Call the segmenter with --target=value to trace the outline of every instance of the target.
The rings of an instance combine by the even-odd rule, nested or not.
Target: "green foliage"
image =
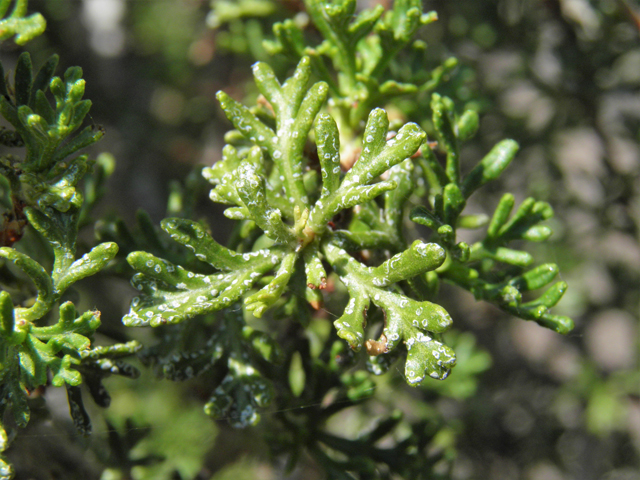
[[[395,2],[393,10],[383,15],[382,7],[355,14],[355,1],[327,3],[310,0],[305,6],[325,41],[315,49],[304,47],[301,30],[291,21],[275,25],[273,51],[300,58],[293,73],[281,84],[270,65],[260,61],[253,66],[253,76],[261,97],[255,107],[248,108],[222,91],[216,96],[235,130],[228,132],[222,160],[201,172],[213,186],[209,198],[226,206],[225,216],[239,222],[230,249],[216,242],[203,224],[182,218],[167,218],[160,226],[173,240],[188,248],[203,265],[196,272],[144,251],[131,252],[126,260],[137,273],[131,282],[139,291],[123,321],[130,326],[176,324],[224,309],[236,312],[236,323],[230,324],[226,313],[207,344],[194,354],[179,350],[186,335],[179,330],[163,344],[164,353],[151,351],[165,376],[188,379],[227,357],[229,371],[204,409],[215,417],[228,416],[235,426],[256,423],[256,407],[264,407],[272,400],[268,385],[275,374],[266,374],[264,363],[274,359],[244,354],[241,362],[231,345],[240,345],[246,328],[239,312],[242,307],[247,319],[297,317],[303,326],[326,299],[327,282],[341,282],[347,293],[333,326],[355,353],[366,347],[372,373],[383,374],[402,350],[406,352],[404,375],[408,384],[417,387],[427,376],[444,380],[456,363],[455,351],[443,343],[442,333],[452,326],[451,316],[435,300],[441,279],[467,290],[512,314],[566,334],[572,328],[571,319],[549,313],[567,288],[562,281],[534,300],[524,302],[522,294],[548,285],[558,273],[557,265],[547,264],[523,272],[534,261],[529,253],[506,246],[514,240],[544,241],[552,232],[541,222],[552,217],[547,203],[527,199],[510,219],[514,196],[507,193],[490,221],[483,215],[462,215],[468,198],[484,184],[499,177],[515,156],[519,145],[510,139],[498,143],[467,175],[461,174],[460,144],[475,135],[479,117],[472,110],[457,116],[451,99],[434,93],[431,98],[432,119],[437,143],[427,141],[427,134],[414,122],[391,128],[386,110],[379,107],[396,95],[430,91],[455,62],[450,61],[419,86],[382,80],[395,53],[407,46],[418,27],[436,19],[434,14],[422,14],[418,2]],[[316,373],[304,367],[305,358],[291,350],[291,364],[285,375],[293,396],[302,398]],[[470,246],[456,240],[458,228],[479,228],[488,224],[486,238]],[[432,229],[430,243],[417,239],[406,223],[406,215],[412,207],[411,219]],[[330,74],[324,60],[329,57],[337,76]],[[176,361],[166,360],[169,352],[177,353]],[[365,339],[378,331],[378,339]],[[310,81],[315,73],[321,81]]]
[[[259,317],[281,297],[293,275],[296,263],[302,262],[309,290],[323,289],[327,276],[320,254],[349,290],[351,298],[344,315],[335,323],[340,337],[347,339],[356,352],[362,347],[364,316],[371,301],[386,312],[387,320],[381,347],[371,342],[369,352],[386,353],[402,342],[408,344],[407,376],[412,384],[422,381],[426,372],[438,378],[444,378],[455,361],[453,352],[423,332],[440,333],[452,323],[448,315],[440,306],[427,301],[418,302],[386,288],[440,267],[445,259],[445,251],[437,245],[418,242],[376,268],[362,266],[345,251],[332,243],[333,235],[327,227],[332,218],[344,210],[370,202],[377,196],[396,189],[399,182],[411,182],[411,161],[399,165],[419,149],[427,136],[416,124],[407,124],[388,142],[388,115],[381,109],[372,110],[363,133],[362,153],[357,163],[340,179],[339,131],[330,115],[318,116],[317,141],[322,180],[321,192],[310,190],[304,180],[303,169],[308,160],[303,157],[306,140],[327,92],[326,85],[320,82],[307,89],[311,61],[304,57],[292,77],[281,86],[268,66],[259,62],[254,67],[256,82],[273,108],[275,131],[247,109],[223,93],[219,97],[223,108],[238,130],[256,146],[246,150],[246,159],[234,147],[227,147],[224,161],[203,173],[215,185],[211,197],[232,205],[224,213],[231,218],[253,222],[274,245],[269,248],[241,254],[222,247],[194,222],[177,219],[163,221],[163,228],[175,240],[191,249],[197,257],[223,273],[199,276],[144,252],[134,252],[127,258],[132,267],[139,272],[132,282],[144,294],[133,301],[131,313],[125,317],[125,324],[156,326],[224,308],[242,297],[265,274],[273,270],[276,274],[262,289],[244,298],[245,308]],[[381,212],[397,238],[401,238],[400,225],[403,205],[387,193],[389,213]],[[392,172],[388,181],[375,180],[390,168]],[[287,204],[283,210],[270,206]]]
[[[15,36],[15,41],[18,45],[22,45],[44,32],[46,25],[44,17],[39,12],[26,17],[28,4],[28,0],[17,0],[10,11],[12,0],[0,0],[0,42]]]
[[[75,283],[104,269],[117,253],[117,244],[110,242],[101,243],[77,258],[76,251],[78,230],[83,209],[83,198],[77,184],[93,166],[86,155],[73,156],[81,149],[99,140],[103,134],[101,128],[87,127],[77,135],[72,135],[82,124],[92,103],[82,99],[84,88],[81,69],[74,67],[67,70],[63,79],[53,76],[59,58],[52,56],[33,77],[30,55],[24,52],[18,59],[13,85],[1,83],[0,112],[16,131],[4,130],[4,146],[25,148],[24,157],[7,154],[0,157],[3,196],[8,210],[4,215],[1,253],[4,287],[0,294],[0,343],[1,413],[12,411],[12,426],[25,427],[30,417],[28,397],[31,392],[50,383],[54,386],[66,386],[71,414],[79,431],[86,436],[91,430],[90,421],[84,409],[79,385],[85,380],[98,404],[108,406],[109,400],[100,380],[111,373],[135,377],[136,370],[115,358],[130,355],[140,347],[136,342],[107,348],[93,346],[93,336],[100,324],[100,311],[90,311],[80,314],[72,302],[65,299],[65,295]],[[42,239],[36,260],[21,250],[23,235],[29,227]],[[8,447],[7,427],[2,419],[0,426],[0,452]],[[12,469],[2,459],[2,478],[9,478]],[[59,304],[58,320],[52,325],[48,314]],[[55,100],[53,107],[46,95],[48,89]],[[90,193],[90,202],[99,194]],[[93,186],[99,191],[99,184]]]
[[[455,59],[450,59],[423,78],[417,79],[418,83],[389,78],[389,66],[406,46],[418,52],[424,50],[425,44],[420,41],[412,41],[419,28],[438,20],[435,12],[422,13],[422,3],[418,0],[406,0],[394,2],[391,10],[385,12],[381,5],[356,13],[356,0],[329,2],[313,1],[304,2],[310,18],[323,37],[323,41],[318,46],[308,46],[301,28],[296,22],[289,20],[274,25],[275,41],[264,43],[270,54],[282,53],[294,58],[309,56],[315,72],[330,88],[333,104],[338,110],[345,127],[358,129],[361,122],[366,119],[372,109],[399,95],[408,95],[432,91],[456,64]]]
[[[91,106],[91,101],[82,99],[85,86],[80,67],[69,68],[62,78],[53,76],[59,58],[54,55],[43,65],[34,77],[29,53],[23,53],[19,58],[15,74],[14,85],[0,85],[0,113],[15,129],[9,136],[21,139],[26,149],[24,160],[9,156],[3,157],[0,172],[10,182],[12,194],[20,198],[28,205],[36,204],[41,211],[50,206],[61,212],[67,212],[72,207],[79,208],[83,200],[76,188],[77,183],[89,170],[91,165],[86,154],[67,159],[78,151],[98,141],[105,134],[99,127],[89,126],[76,135],[71,136],[82,124]],[[46,93],[49,88],[54,98],[54,108],[47,98]]]
[[[510,139],[499,143],[462,179],[460,173],[458,141],[467,135],[466,130],[453,127],[469,121],[462,118],[456,119],[450,101],[434,93],[432,103],[434,124],[439,140],[446,153],[445,168],[440,166],[432,152],[425,160],[425,167],[429,174],[427,178],[434,178],[432,210],[419,205],[411,211],[411,220],[431,228],[439,243],[449,250],[451,263],[440,270],[442,278],[471,291],[477,299],[490,301],[511,314],[527,320],[532,320],[565,335],[573,329],[573,321],[568,317],[549,314],[548,309],[558,304],[568,285],[562,281],[550,286],[539,298],[523,303],[522,293],[548,286],[559,273],[556,264],[544,264],[522,273],[515,274],[535,261],[528,252],[506,247],[509,242],[520,240],[539,242],[547,240],[552,235],[551,228],[540,223],[553,217],[553,211],[548,203],[527,198],[512,216],[515,200],[512,194],[504,194],[488,224],[485,239],[470,246],[455,241],[457,228],[478,228],[488,221],[485,217],[461,215],[467,200],[477,189],[489,181],[498,178],[517,154],[518,144]],[[500,264],[505,264],[513,268],[503,269]]]
[[[251,363],[259,359],[274,363],[280,363],[282,354],[277,344],[267,335],[247,325],[242,317],[241,311],[228,309],[224,314],[223,320],[214,333],[203,343],[196,341],[194,347],[177,352],[173,348],[177,338],[184,345],[193,343],[186,339],[194,335],[194,329],[187,331],[179,326],[163,339],[160,343],[144,352],[142,358],[147,364],[153,364],[157,374],[162,377],[176,381],[184,381],[203,374],[219,364],[227,365],[228,372],[205,406],[205,412],[213,418],[229,418],[233,426],[241,427],[257,424],[260,418],[257,409],[269,404],[273,396],[272,386]],[[199,325],[199,331],[205,330],[204,325]]]
[[[8,148],[24,147],[24,156],[0,156],[1,183],[5,221],[0,246],[3,290],[0,292],[0,416],[13,413],[12,426],[24,427],[30,419],[29,393],[48,384],[66,387],[71,416],[83,436],[92,430],[79,387],[84,382],[96,403],[105,408],[111,402],[102,381],[112,373],[132,378],[139,372],[121,359],[136,354],[158,377],[174,381],[197,380],[210,389],[203,411],[214,419],[228,420],[235,427],[255,426],[262,420],[269,430],[269,450],[275,455],[286,452],[289,471],[308,453],[330,478],[443,478],[454,454],[455,431],[434,414],[406,419],[396,410],[357,437],[345,438],[326,428],[332,416],[352,406],[364,406],[378,390],[398,388],[385,372],[401,371],[413,395],[430,391],[465,400],[475,393],[479,376],[492,362],[471,335],[450,331],[455,319],[439,304],[438,292],[441,281],[470,293],[510,314],[565,334],[574,327],[571,318],[550,313],[568,288],[564,281],[554,283],[559,267],[551,263],[536,266],[523,242],[544,242],[553,234],[544,222],[554,215],[549,203],[526,198],[514,212],[515,196],[505,193],[492,215],[464,214],[470,197],[488,182],[498,179],[516,157],[519,145],[512,139],[499,142],[471,169],[460,154],[479,129],[479,114],[472,110],[457,112],[453,100],[436,92],[458,62],[451,58],[432,70],[397,68],[404,54],[420,58],[426,43],[414,39],[420,28],[438,20],[434,12],[423,13],[421,0],[396,0],[387,12],[383,6],[357,11],[355,0],[306,0],[303,4],[321,40],[304,30],[304,22],[286,20],[273,26],[274,39],[262,46],[272,55],[281,55],[274,63],[256,62],[252,75],[260,95],[252,108],[219,91],[216,98],[234,129],[226,134],[222,160],[197,172],[212,186],[209,199],[225,206],[224,216],[237,222],[227,246],[220,244],[204,220],[193,220],[196,196],[202,185],[191,176],[184,187],[173,185],[166,219],[156,228],[150,216],[141,210],[131,231],[123,220],[113,217],[99,221],[96,230],[100,244],[85,249],[78,246],[79,228],[89,223],[91,209],[103,191],[113,160],[103,155],[82,190],[79,183],[94,167],[87,155],[76,154],[102,138],[103,130],[93,125],[81,129],[92,103],[83,99],[85,86],[81,68],[69,68],[62,77],[54,77],[58,56],[53,56],[34,75],[29,54],[20,55],[11,86],[0,71],[0,112],[13,128],[0,131],[0,144]],[[136,341],[108,346],[95,346],[94,336],[101,322],[97,309],[83,313],[69,300],[72,285],[104,270],[123,277],[135,271],[131,283],[138,290],[123,320],[124,326],[157,327],[158,343],[144,348]],[[212,2],[211,26],[240,25],[246,17],[267,17],[278,11],[273,1]],[[130,475],[133,467],[161,461],[152,454],[136,461],[130,451],[143,435],[121,434],[110,427],[111,458],[104,462]],[[11,15],[0,22],[0,39],[17,34],[16,42],[35,35],[37,14],[20,23],[26,3],[18,1]],[[420,124],[396,119],[397,97],[429,99],[430,114],[421,112]],[[282,83],[274,67],[282,56],[297,64]],[[487,228],[472,245],[458,240],[458,230]],[[426,377],[444,381],[458,362],[458,378],[435,386]],[[0,452],[8,447],[10,433],[0,425]],[[0,479],[11,477],[10,466],[0,459]],[[11,2],[0,0],[3,16]],[[404,369],[390,369],[402,357]],[[336,316],[325,330],[326,314]],[[535,299],[530,292],[545,288]]]

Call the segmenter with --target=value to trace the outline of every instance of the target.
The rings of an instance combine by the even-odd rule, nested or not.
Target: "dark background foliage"
[[[640,312],[640,5],[631,0],[426,0],[426,8],[438,11],[439,21],[421,31],[434,64],[454,54],[461,61],[455,76],[443,89],[461,105],[474,105],[482,113],[479,134],[463,151],[463,166],[472,166],[497,139],[515,138],[523,148],[509,171],[469,206],[479,212],[492,211],[502,191],[514,192],[518,202],[531,195],[551,203],[556,211],[553,240],[539,255],[557,263],[570,288],[557,310],[576,320],[576,329],[567,337],[509,317],[456,291],[445,289],[444,305],[469,342],[477,344],[446,382],[396,396],[397,407],[418,418],[442,418],[448,427],[450,452],[454,458],[452,478],[551,480],[640,480],[640,389],[638,316]],[[27,45],[37,66],[53,52],[61,55],[60,69],[79,64],[84,70],[93,121],[104,126],[108,134],[93,150],[113,153],[118,164],[98,213],[122,216],[132,226],[137,208],[147,210],[156,224],[164,217],[170,191],[198,164],[210,165],[219,159],[228,125],[214,98],[220,88],[237,98],[255,94],[248,78],[253,56],[267,56],[237,23],[210,29],[206,22],[211,6],[206,0],[31,0],[30,9],[41,12],[48,21],[47,32]],[[252,431],[238,431],[206,419],[200,409],[206,394],[197,383],[175,385],[146,378],[110,382],[114,403],[106,412],[94,412],[96,434],[89,440],[59,433],[68,428],[64,400],[47,391],[48,408],[8,455],[25,478],[99,478],[104,467],[103,478],[126,478],[132,468],[134,478],[283,478],[282,464],[268,462],[264,443]],[[101,309],[105,332],[114,338],[151,337],[149,332],[125,331],[120,322],[132,295],[126,280],[95,280],[87,289],[87,305]],[[209,200],[204,187],[194,215],[206,217],[219,241],[225,240],[230,224]],[[282,0],[272,14],[254,22],[267,35],[272,21],[296,14],[298,3]],[[345,412],[332,428],[357,431],[370,421],[361,413]],[[151,467],[134,466],[124,453],[119,458],[113,447],[124,442],[137,447],[134,458],[146,458]],[[11,69],[21,49],[5,43],[0,53],[5,70]],[[289,478],[319,478],[313,464],[305,461]],[[276,67],[285,72],[289,64],[276,58]],[[389,404],[392,392],[382,393],[382,404]],[[374,405],[366,413],[374,417],[379,409]],[[97,421],[101,414],[112,423]]]

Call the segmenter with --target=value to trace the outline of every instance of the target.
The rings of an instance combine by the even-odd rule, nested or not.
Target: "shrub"
[[[83,99],[85,85],[80,67],[68,68],[62,77],[54,77],[58,58],[52,55],[34,76],[29,53],[20,55],[12,81],[0,83],[0,112],[13,128],[2,130],[0,140],[6,148],[24,148],[1,157],[2,196],[5,209],[2,239],[1,346],[2,410],[13,414],[1,430],[3,451],[10,445],[8,432],[29,422],[29,396],[49,385],[66,387],[72,417],[80,434],[91,433],[80,385],[84,383],[97,405],[107,407],[111,401],[101,381],[112,373],[135,378],[139,371],[121,359],[136,355],[160,376],[172,380],[204,379],[211,393],[203,408],[210,417],[227,420],[235,427],[256,426],[267,411],[265,432],[273,455],[286,454],[289,470],[306,453],[332,478],[386,478],[392,474],[410,478],[431,478],[449,467],[447,426],[441,418],[404,418],[399,411],[388,412],[360,437],[339,436],[325,427],[331,416],[375,398],[377,387],[396,385],[383,375],[401,361],[406,384],[415,387],[447,378],[457,363],[456,350],[464,352],[469,365],[460,365],[459,386],[489,366],[470,335],[451,331],[454,320],[438,301],[441,282],[471,292],[478,301],[488,302],[507,313],[566,335],[574,327],[570,318],[549,313],[567,289],[554,263],[535,265],[523,242],[543,242],[553,234],[544,222],[554,215],[550,204],[529,197],[516,206],[515,196],[505,192],[491,215],[464,213],[469,198],[487,183],[498,178],[516,156],[519,145],[513,140],[501,140],[472,167],[461,156],[461,145],[475,135],[480,120],[475,110],[457,110],[454,100],[438,92],[457,66],[453,58],[429,70],[420,64],[425,45],[413,39],[418,29],[437,20],[435,12],[423,13],[420,0],[397,0],[387,12],[382,6],[357,12],[355,0],[328,2],[309,0],[303,2],[318,39],[291,19],[274,24],[274,39],[263,44],[267,53],[284,57],[296,66],[281,82],[268,62],[255,63],[252,74],[260,95],[251,108],[222,91],[216,96],[233,129],[227,133],[221,161],[200,171],[211,185],[210,200],[227,206],[224,215],[237,222],[225,247],[213,238],[218,227],[182,215],[162,220],[160,233],[146,215],[139,214],[139,232],[133,233],[120,221],[101,220],[98,232],[103,242],[86,249],[78,244],[79,229],[92,223],[91,215],[112,166],[105,154],[94,161],[78,152],[99,140],[105,132],[94,124],[81,129],[92,103]],[[99,310],[77,311],[70,286],[92,275],[121,275],[135,271],[131,284],[139,291],[123,321],[126,326],[162,329],[157,344],[143,346],[136,340],[99,347],[94,337],[100,326]],[[27,2],[17,1],[1,32],[22,42],[42,31],[41,16],[24,17]],[[244,15],[253,2],[215,4],[217,22]],[[457,237],[460,229],[478,230],[477,240],[468,244]],[[136,464],[124,452],[115,468],[125,471]],[[381,446],[379,440],[400,429],[406,433]],[[3,479],[12,476],[8,462],[2,465]],[[400,63],[420,65],[416,70],[399,68]],[[11,2],[0,2],[0,13],[5,14]],[[188,191],[173,200],[187,203]],[[324,328],[331,315],[335,329]]]

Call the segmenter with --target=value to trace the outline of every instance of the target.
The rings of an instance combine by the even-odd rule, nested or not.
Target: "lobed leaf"
[[[172,263],[145,252],[134,252],[128,255],[127,261],[138,273],[132,278],[132,283],[142,294],[132,300],[130,312],[122,319],[126,326],[157,326],[168,323],[176,323],[203,313],[219,310],[232,304],[248,291],[259,278],[281,262],[285,254],[282,248],[274,247],[241,255],[244,262],[241,266],[230,271],[207,275],[194,273]],[[231,256],[236,253],[230,251]],[[207,242],[211,244],[212,239]]]
[[[442,380],[446,378],[456,363],[455,352],[450,348],[441,342],[419,332],[407,341],[407,361],[405,365],[405,376],[409,385],[416,386],[420,384],[427,375],[435,379]]]
[[[363,137],[362,153],[358,160],[345,176],[340,187],[347,187],[353,185],[361,185],[371,181],[395,165],[412,156],[420,147],[427,135],[416,124],[410,123],[404,125],[395,136],[387,141],[386,138],[389,125],[386,112],[381,109],[376,109],[371,112]]]
[[[387,141],[388,119],[385,110],[377,109],[370,114],[365,131],[363,141],[363,149],[360,157],[342,180],[339,187],[335,188],[335,179],[328,178],[332,185],[310,211],[309,226],[317,233],[322,233],[330,219],[339,212],[359,204],[364,204],[384,192],[396,188],[397,184],[393,181],[387,181],[371,184],[377,177],[397,164],[410,157],[419,149],[426,135],[416,124],[407,124],[403,126],[395,137]],[[321,137],[321,142],[326,142],[327,138]],[[320,122],[330,122],[326,119]]]
[[[213,239],[201,224],[187,219],[177,218],[170,218],[162,221],[161,224],[162,228],[170,235],[171,239],[193,251],[197,259],[207,263],[215,268],[222,270],[232,270],[237,269],[245,265],[247,257],[242,254],[237,253],[221,245]]]
[[[276,132],[266,125],[246,108],[233,100],[222,92],[218,92],[218,98],[228,118],[241,133],[254,144],[266,150],[276,166],[281,176],[286,198],[293,204],[302,209],[308,206],[309,202],[303,181],[303,152],[307,137],[315,118],[326,98],[328,87],[324,82],[318,82],[309,89],[305,88],[310,74],[310,59],[303,56],[292,76],[281,87],[269,66],[259,62],[253,66],[254,74],[258,87],[262,89],[266,98],[270,100],[276,116]]]
[[[15,36],[15,42],[19,45],[23,45],[29,41],[43,33],[46,27],[46,22],[43,16],[38,12],[26,17],[27,0],[17,0],[13,10],[10,15],[5,17],[6,10],[9,6],[10,0],[6,0],[2,6],[6,9],[0,12],[0,16],[4,17],[0,21],[0,42]]]
[[[116,255],[118,251],[118,245],[112,242],[106,242],[98,245],[70,265],[68,269],[58,277],[55,286],[59,295],[71,285],[84,278],[95,274],[102,270]]]
[[[350,298],[344,313],[334,324],[338,330],[338,335],[349,343],[352,348],[357,351],[362,347],[366,312],[371,301],[385,312],[385,325],[380,339],[364,342],[369,354],[374,356],[392,352],[402,341],[406,344],[409,351],[416,342],[423,343],[427,336],[431,342],[430,334],[439,333],[449,328],[452,322],[448,313],[439,305],[426,301],[417,301],[395,292],[382,288],[392,282],[381,281],[376,275],[376,269],[363,267],[343,250],[330,244],[325,244],[323,250],[328,260],[347,288]],[[455,356],[439,342],[433,342],[425,349],[419,346],[409,359],[406,368],[415,374],[407,377],[410,384],[418,384],[424,377],[424,373],[429,366],[434,371],[439,371],[438,378],[444,378],[455,363]],[[395,262],[405,261],[404,269],[399,267],[399,273],[393,272],[393,280],[397,281],[404,280],[430,269],[437,268],[444,260],[444,250],[435,244],[430,247],[418,241],[412,246],[413,252],[406,254],[400,253]],[[416,268],[409,267],[409,260],[414,255],[421,258],[421,266]],[[446,351],[449,356],[438,363],[439,359],[429,360],[442,351]],[[378,267],[380,272],[389,275],[391,263]],[[417,375],[418,365],[422,370]],[[434,369],[436,364],[440,370]]]

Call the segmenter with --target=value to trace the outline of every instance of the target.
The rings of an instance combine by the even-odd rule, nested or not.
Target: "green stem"
[[[335,45],[333,59],[335,69],[344,74],[339,77],[339,83],[343,84],[342,93],[345,97],[349,97],[354,91],[357,85],[356,76],[357,71],[356,64],[356,56],[351,45],[331,27],[324,13],[323,9],[327,6],[327,2],[322,0],[305,0],[305,6],[314,23],[325,39]]]

